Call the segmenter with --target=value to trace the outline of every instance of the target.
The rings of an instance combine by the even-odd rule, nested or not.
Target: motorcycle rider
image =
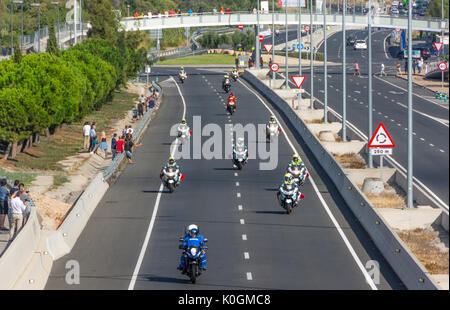
[[[230,77],[227,73],[225,76],[224,74],[223,84],[222,82],[222,87],[225,91],[225,86],[226,84],[230,84]]]
[[[185,74],[184,68],[185,67],[181,66],[179,74],[180,76]]]
[[[278,125],[277,121],[275,119],[274,115],[272,115],[271,114],[270,119],[268,123],[269,125],[272,124]]]
[[[163,167],[160,174],[160,177],[161,179],[164,173],[164,170],[166,170],[171,167],[179,171],[178,173],[177,182],[178,180],[177,184],[179,184],[180,180],[179,176],[181,175],[181,171],[179,166],[176,162],[174,158],[171,156],[170,156],[168,161]]]
[[[300,175],[300,179],[304,179],[307,173],[307,170],[304,163],[303,162],[300,158],[298,154],[294,154],[290,163],[288,164],[287,171],[289,171],[289,169],[294,169],[292,168],[297,167],[301,170],[303,168],[305,168],[304,171],[303,175]]]
[[[189,126],[187,124],[186,120],[183,118],[177,129],[178,129],[178,136],[182,136],[181,135],[182,130],[187,128],[189,131]],[[187,134],[190,135],[190,132]]]
[[[236,98],[234,94],[232,93],[234,92],[231,92],[227,100],[227,108],[232,102],[234,105],[234,109],[236,109]]]
[[[245,150],[246,158],[248,158],[248,148],[245,144],[245,139],[242,137],[241,137],[237,139],[237,141],[236,145],[233,145],[233,160],[236,160],[236,156],[234,151],[238,148],[243,148]]]
[[[288,173],[287,172],[284,176],[284,178],[283,182],[279,187],[279,189],[277,193],[277,199],[279,200],[280,193],[282,188],[286,189],[286,185],[290,185],[294,187],[294,192],[293,199],[296,203],[297,201],[297,200],[301,199],[305,196],[299,191],[299,186],[295,183],[292,174]]]
[[[185,235],[182,243],[180,248],[184,250],[181,256],[179,265],[176,269],[181,270],[184,275],[186,272],[185,267],[186,269],[186,263],[184,253],[187,249],[188,242],[195,245],[199,247],[203,254],[201,256],[201,263],[199,267],[203,271],[207,270],[206,263],[207,263],[206,256],[206,252],[203,246],[205,246],[205,238],[199,233],[199,229],[197,225],[193,224],[188,226],[187,231],[188,231]]]
[[[232,70],[232,72],[231,72],[233,76],[239,77],[238,76],[238,71],[236,67],[235,66]]]

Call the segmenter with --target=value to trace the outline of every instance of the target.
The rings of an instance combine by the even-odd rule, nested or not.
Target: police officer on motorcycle
[[[187,227],[187,232],[184,237],[182,243],[178,248],[183,249],[183,252],[180,259],[180,263],[177,269],[182,271],[184,275],[186,272],[186,262],[185,258],[184,253],[187,249],[188,244],[194,244],[199,247],[202,252],[201,259],[200,270],[204,271],[207,270],[206,264],[207,264],[205,247],[207,239],[206,239],[199,233],[199,229],[197,225],[192,224]]]
[[[294,194],[292,198],[296,203],[299,198],[300,198],[300,194],[299,187],[294,181],[292,174],[288,173],[287,172],[284,176],[284,178],[283,182],[279,187],[279,189],[277,193],[277,199],[279,200],[281,189],[286,189],[286,188],[288,185],[293,187],[294,189]]]
[[[163,167],[161,171],[161,176],[160,174],[161,178],[165,170],[166,170],[171,167],[174,169],[179,171],[179,172],[178,176],[182,175],[181,174],[181,171],[178,169],[180,169],[178,164],[176,163],[175,159],[171,156],[170,156],[168,161]],[[178,178],[178,182],[179,182],[179,178]]]
[[[230,84],[230,77],[227,73],[224,77],[222,84],[222,87],[225,91],[225,86],[226,84]]]

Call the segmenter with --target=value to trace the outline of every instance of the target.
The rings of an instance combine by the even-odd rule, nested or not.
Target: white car
[[[354,50],[366,50],[367,48],[367,44],[365,40],[356,40],[354,44]]]

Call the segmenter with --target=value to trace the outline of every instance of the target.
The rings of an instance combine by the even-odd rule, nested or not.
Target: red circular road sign
[[[276,63],[272,63],[270,67],[271,71],[274,72],[278,71],[279,69],[279,65]]]
[[[259,42],[263,42],[264,41],[264,37],[261,35],[259,35]]]
[[[446,62],[443,62],[439,63],[438,67],[440,71],[445,71],[447,68],[447,64]]]
[[[307,32],[310,30],[310,26],[309,25],[305,25],[304,30],[305,28],[306,33]]]
[[[238,25],[238,29],[242,30],[244,27],[244,25]]]

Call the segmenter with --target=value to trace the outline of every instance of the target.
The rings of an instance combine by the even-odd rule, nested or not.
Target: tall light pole
[[[256,68],[259,69],[260,69],[260,49],[259,34],[259,30],[260,26],[259,21],[259,12],[260,6],[259,1],[261,0],[257,0],[257,21],[256,40],[256,49],[255,58]]]
[[[324,38],[324,122],[326,123],[328,122],[327,117],[327,108],[328,102],[327,93],[328,95],[327,88],[327,77],[328,79],[327,72],[327,33],[326,12],[326,0],[324,0],[323,3],[323,18],[324,22],[323,26]]]
[[[74,0],[74,45],[78,44],[77,43],[77,27],[78,15],[77,4],[77,0]]]
[[[408,59],[407,57],[408,64],[408,159],[407,182],[407,208],[413,208],[413,143],[413,113],[412,82],[412,1],[410,0],[408,3]]]
[[[302,73],[301,57],[302,51],[301,47],[302,43],[301,24],[301,1],[303,0],[297,0],[298,2],[298,17],[299,19],[297,32],[297,36],[299,55],[299,65],[298,63],[299,74],[301,77]]]
[[[13,38],[13,22],[14,6],[12,1],[11,3],[10,9],[11,19],[11,57],[14,53],[14,49]]]
[[[287,13],[287,0],[284,0],[285,6],[285,50],[285,88],[288,89],[290,88],[288,82],[288,76],[289,72],[288,63],[288,32]]]
[[[313,102],[314,104],[314,98],[313,100],[314,94],[314,86],[313,79],[314,81],[313,56],[313,38],[312,34],[313,30],[312,25],[313,27],[312,18],[313,0],[310,0],[310,30],[309,28],[310,34],[310,88],[311,92],[310,97],[310,110],[314,109]]]
[[[372,19],[371,0],[369,0],[368,5],[369,5],[368,18],[368,65],[369,63],[368,72],[368,139],[370,139],[372,135],[373,125],[373,112],[372,89],[372,28],[371,23]],[[369,168],[373,168],[373,155],[369,153],[368,158],[368,164]]]
[[[130,6],[131,5],[127,4],[127,17],[131,16],[130,15],[129,10]]]
[[[58,24],[57,22],[58,28],[58,46],[60,49],[60,19],[59,6],[59,2],[54,1],[49,3],[53,4],[51,5],[56,5],[57,7],[58,15],[57,13],[58,17]]]
[[[40,42],[41,38],[40,27],[40,7],[41,7],[40,3],[31,3],[30,6],[33,7],[38,7],[38,53],[40,53]]]
[[[274,38],[275,34],[274,21],[274,0],[272,0],[272,62],[275,62],[275,43],[274,45],[275,41]],[[272,71],[272,79],[275,79],[275,73],[276,72]]]
[[[14,4],[21,5],[21,33],[20,48],[20,52],[22,52],[23,46],[23,6],[24,2],[23,1],[15,0],[12,3]]]
[[[441,35],[441,39],[443,44],[442,45],[442,55],[445,55],[445,51],[444,36],[444,29],[442,29]],[[443,0],[441,0],[441,18],[443,22],[444,20],[444,9]],[[444,71],[441,71],[441,78],[442,84],[441,82],[442,88],[443,90],[444,86]]]
[[[343,0],[342,21],[342,36],[343,58],[342,64],[343,80],[343,84],[342,97],[343,103],[342,101],[343,107],[342,130],[342,141],[345,142],[347,141],[346,132],[346,36],[345,22],[346,14],[346,0]]]

